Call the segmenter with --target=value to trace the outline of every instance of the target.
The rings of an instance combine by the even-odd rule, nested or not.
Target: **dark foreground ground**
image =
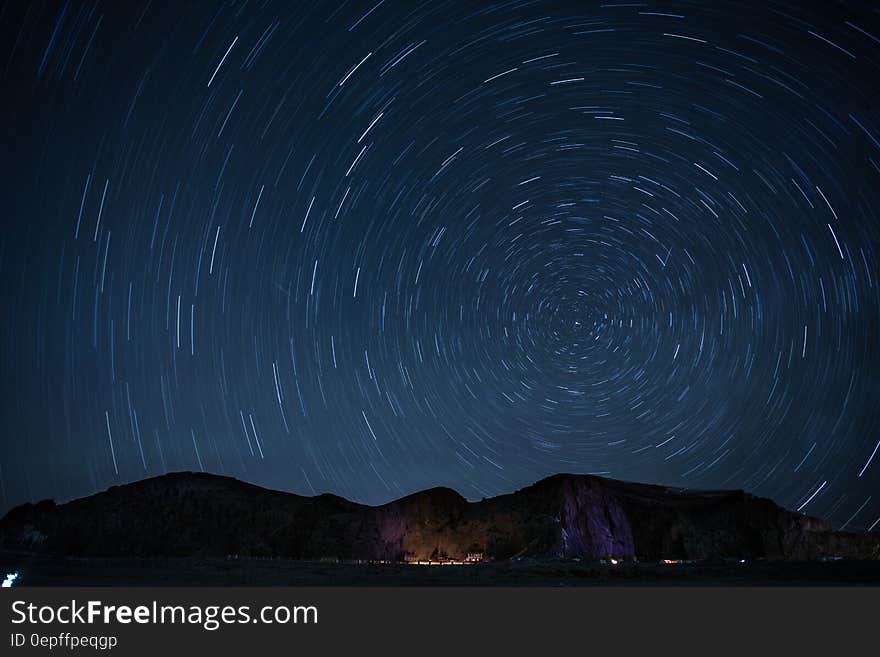
[[[15,586],[433,586],[724,586],[880,586],[880,561],[849,561],[790,563],[761,561],[743,564],[668,564],[648,563],[611,565],[591,562],[529,560],[457,566],[453,565],[359,564],[310,562],[279,560],[157,559],[66,559],[0,554],[0,570],[20,573]]]

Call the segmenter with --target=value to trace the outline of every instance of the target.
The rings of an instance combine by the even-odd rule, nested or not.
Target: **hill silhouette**
[[[471,503],[449,488],[431,488],[379,506],[362,505],[331,494],[308,497],[263,488],[228,477],[182,471],[115,487],[91,496],[60,504],[50,500],[15,507],[0,522],[0,546],[3,550],[48,555],[95,557],[270,557],[311,560],[320,559],[410,561],[438,559],[465,560],[468,556],[495,561],[521,557],[536,558],[591,559],[610,558],[652,560],[769,559],[798,561],[835,557],[847,559],[880,559],[880,534],[834,532],[828,522],[786,510],[770,500],[737,491],[695,491],[619,481],[588,475],[557,474],[515,492]]]

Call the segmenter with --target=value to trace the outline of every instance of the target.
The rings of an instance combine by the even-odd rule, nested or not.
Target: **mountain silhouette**
[[[384,560],[396,561],[534,558],[592,559],[611,558],[649,560],[771,559],[797,561],[836,557],[856,559],[880,559],[880,534],[835,532],[827,522],[784,509],[772,501],[739,491],[695,491],[619,481],[588,475],[557,474],[512,493],[470,502],[449,488],[431,488],[379,506],[362,505],[331,494],[308,497],[263,488],[222,476],[181,471],[124,485],[62,504],[49,500],[15,507],[0,522],[0,546],[3,550],[48,555],[95,557],[272,557],[292,559]]]

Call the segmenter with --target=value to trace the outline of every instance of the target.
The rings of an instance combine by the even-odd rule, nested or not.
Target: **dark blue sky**
[[[880,266],[880,14],[868,5],[833,3],[341,2],[7,2],[0,5],[0,78],[3,145],[0,352],[2,507],[49,496],[63,499],[168,471],[202,469],[304,494],[328,491],[374,504],[432,485],[448,485],[473,498],[506,492],[560,470],[698,488],[743,488],[850,528],[869,528],[880,520]]]

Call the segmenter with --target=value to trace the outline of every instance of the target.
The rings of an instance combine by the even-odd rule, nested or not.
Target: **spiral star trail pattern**
[[[561,470],[693,488],[743,488],[850,529],[875,528],[880,520],[880,375],[880,219],[880,13],[869,5],[834,3],[340,2],[12,2],[2,5],[3,231],[0,240],[3,440],[0,458],[3,505],[50,496],[63,499],[172,470],[204,470],[305,494],[328,491],[375,504],[433,485],[449,485],[471,498],[499,494]]]

